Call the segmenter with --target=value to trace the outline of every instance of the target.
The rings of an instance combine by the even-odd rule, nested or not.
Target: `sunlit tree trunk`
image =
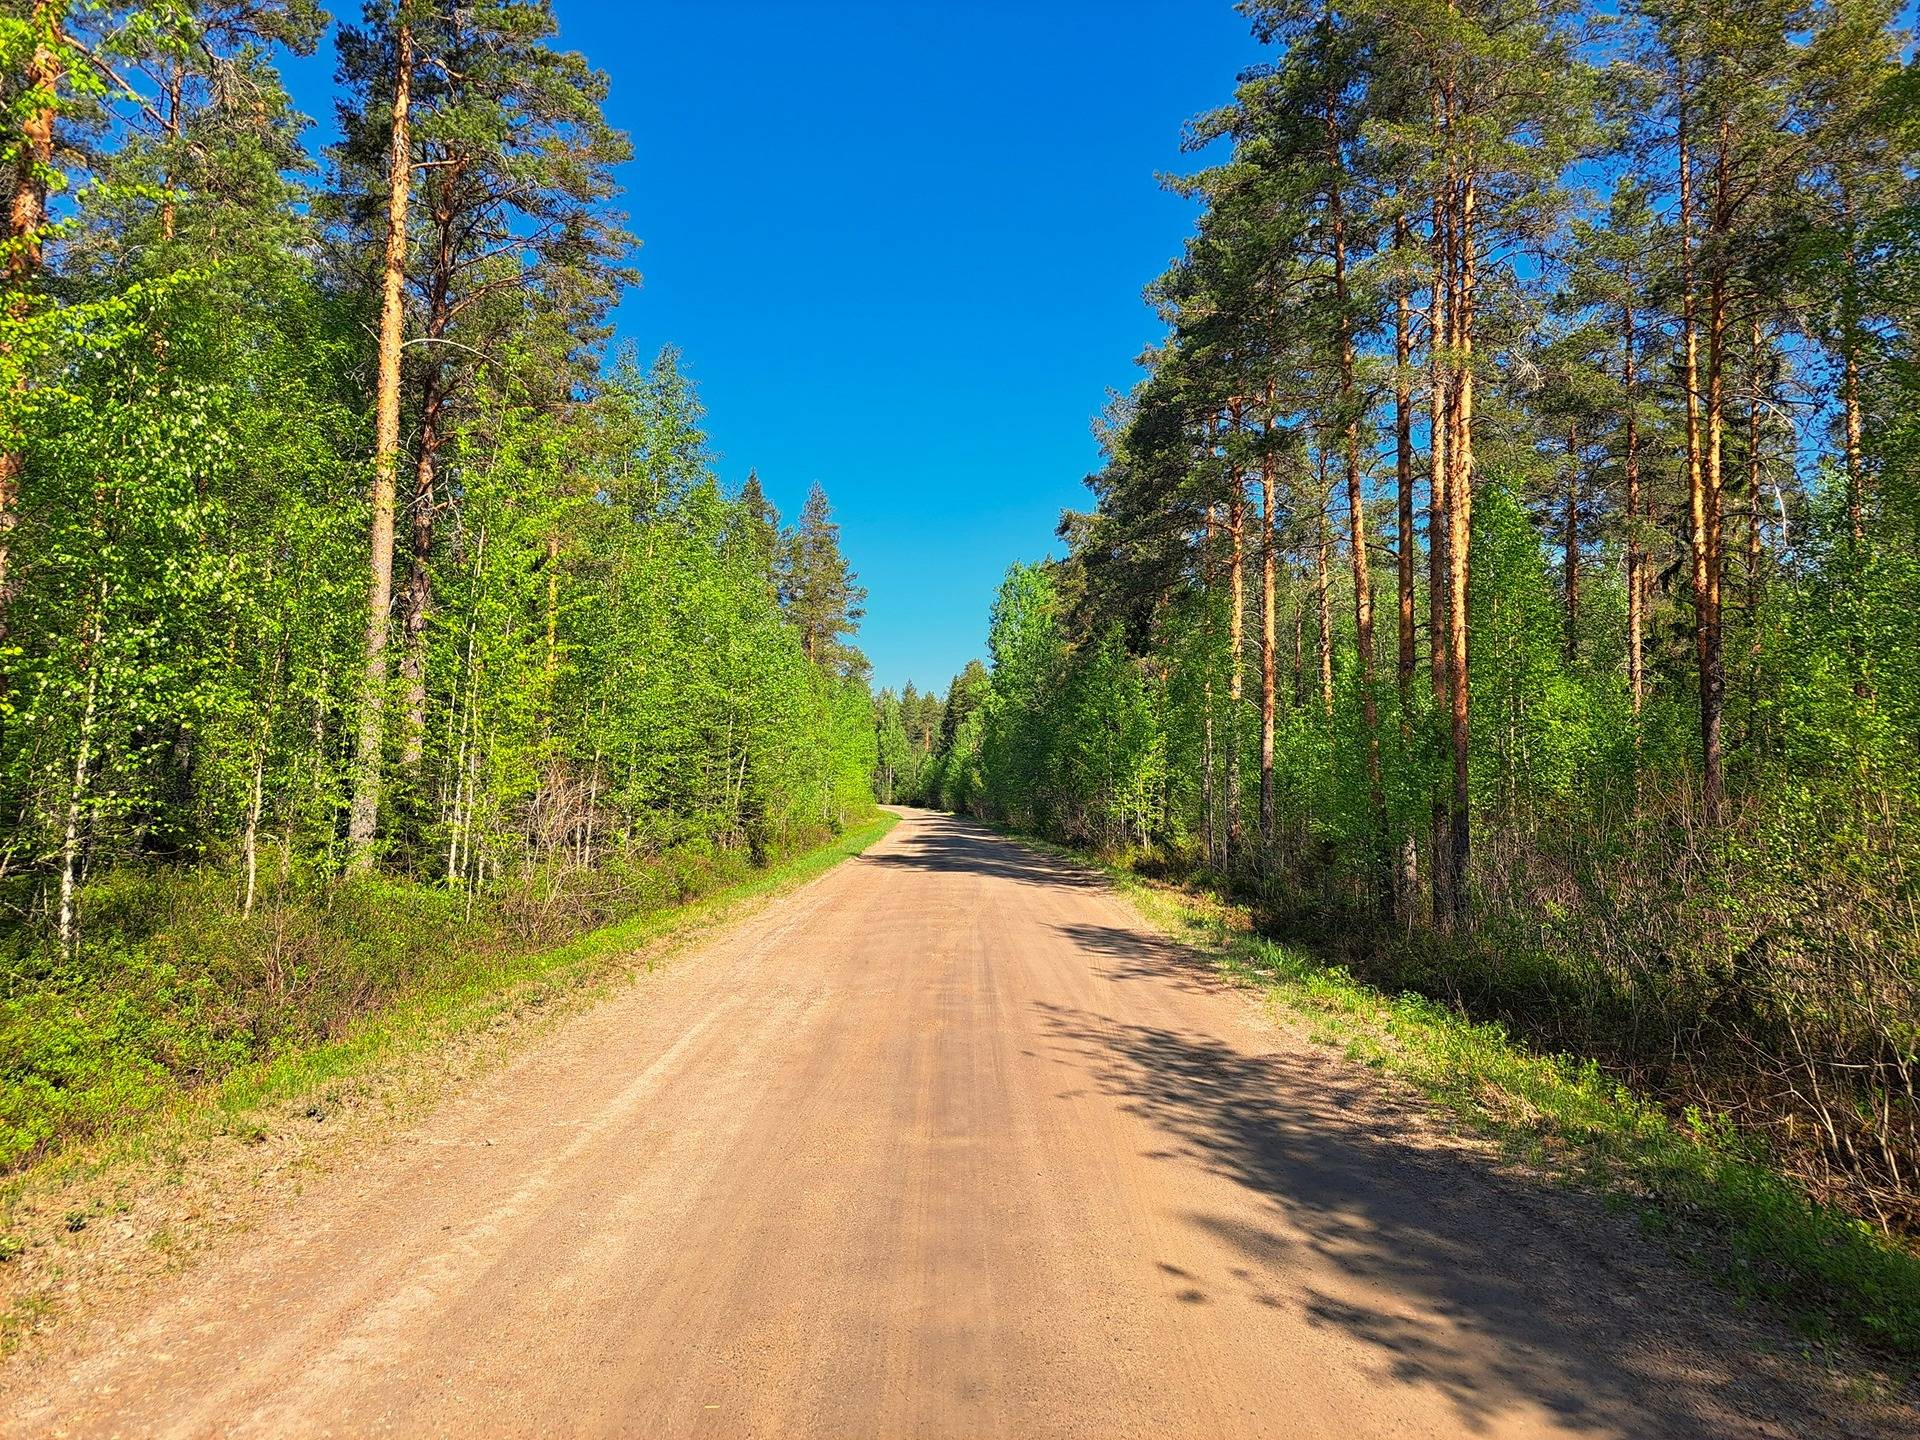
[[[1276,623],[1275,514],[1276,494],[1275,457],[1272,450],[1274,397],[1271,383],[1268,388],[1267,446],[1261,458],[1261,683],[1259,827],[1264,862],[1270,861],[1275,849],[1275,812],[1274,767],[1276,716]]]
[[[1697,670],[1704,736],[1707,700],[1705,618],[1704,596],[1706,588],[1705,497],[1701,434],[1697,314],[1692,231],[1693,221],[1693,190],[1689,107],[1684,92],[1680,98],[1678,131],[1679,236],[1683,381],[1689,516],[1689,560]],[[1683,75],[1678,82],[1684,91],[1686,80]]]
[[[349,828],[350,868],[362,872],[371,866],[379,808],[392,589],[395,475],[399,455],[401,360],[406,274],[407,215],[412,167],[409,125],[414,58],[413,32],[403,13],[395,31],[396,48],[376,396],[376,437],[370,500],[370,575],[365,642],[365,677],[356,747],[354,783]]]
[[[1417,663],[1415,633],[1415,503],[1413,469],[1411,395],[1411,294],[1404,268],[1407,256],[1408,227],[1404,218],[1395,219],[1394,253],[1402,271],[1396,284],[1394,420],[1395,425],[1397,684],[1400,740],[1403,754],[1409,751],[1412,738],[1413,687]],[[1418,846],[1411,829],[1400,837],[1396,863],[1395,894],[1401,923],[1412,924],[1418,888]]]
[[[1689,104],[1684,91],[1688,79],[1682,74],[1678,132],[1679,226],[1683,383],[1685,394],[1686,453],[1689,503],[1689,556],[1700,716],[1703,809],[1708,823],[1718,823],[1721,801],[1720,689],[1717,676],[1718,646],[1715,581],[1717,525],[1703,433],[1698,301],[1693,231],[1695,208]]]
[[[1215,633],[1212,607],[1210,602],[1204,611],[1206,643],[1206,657],[1202,669],[1202,770],[1203,842],[1209,865],[1216,862],[1220,838],[1216,821],[1216,780],[1213,669],[1212,647]],[[1200,568],[1203,592],[1211,589],[1216,526],[1216,506],[1210,503],[1207,508],[1202,543]]]
[[[1349,545],[1354,591],[1355,645],[1369,791],[1370,842],[1377,849],[1385,844],[1385,814],[1375,682],[1374,616],[1370,560],[1360,448],[1358,402],[1355,393],[1355,349],[1349,308],[1345,223],[1342,189],[1337,178],[1341,161],[1333,100],[1329,95],[1324,115],[1328,144],[1329,174],[1335,177],[1328,190],[1335,302],[1339,332],[1339,396],[1343,416],[1344,478],[1349,517]]]
[[[1453,781],[1449,818],[1450,896],[1454,921],[1464,921],[1468,908],[1467,877],[1471,854],[1469,761],[1470,711],[1468,601],[1473,474],[1475,229],[1476,177],[1469,167],[1460,178],[1457,217],[1457,275],[1452,310],[1453,392],[1447,497],[1449,544],[1448,639],[1450,686],[1449,707]]]
[[[1224,839],[1229,864],[1236,859],[1242,840],[1241,797],[1241,715],[1244,702],[1245,596],[1245,520],[1246,480],[1237,470],[1232,476],[1228,504],[1229,574],[1229,632],[1228,721],[1224,762]],[[1240,420],[1236,410],[1232,422],[1237,426]]]
[[[64,35],[65,3],[35,0],[30,14],[37,38],[24,79],[26,89],[43,98],[24,111],[14,152],[7,231],[6,308],[9,319],[22,320],[28,312],[30,287],[41,263],[41,236],[47,221],[47,177],[52,163],[55,110],[53,98],[65,74],[61,44]],[[7,608],[12,594],[11,543],[18,519],[19,488],[26,458],[17,448],[0,449],[0,639],[7,633]],[[28,380],[23,373],[15,382],[15,392],[24,391]]]
[[[1429,493],[1428,516],[1429,556],[1429,670],[1434,714],[1447,713],[1450,682],[1446,636],[1450,579],[1447,488],[1450,414],[1447,346],[1450,342],[1452,265],[1452,240],[1448,214],[1443,200],[1434,201],[1432,223],[1432,261],[1428,353],[1429,423]],[[1447,824],[1447,803],[1438,791],[1433,798],[1431,829],[1431,909],[1434,922],[1441,925],[1450,912]]]
[[[1625,558],[1628,614],[1628,653],[1629,687],[1633,714],[1639,715],[1645,700],[1644,640],[1645,616],[1645,560],[1641,518],[1642,506],[1637,409],[1636,328],[1632,295],[1633,277],[1630,269],[1624,277],[1625,289],[1622,305],[1624,420],[1624,453],[1626,528]]]

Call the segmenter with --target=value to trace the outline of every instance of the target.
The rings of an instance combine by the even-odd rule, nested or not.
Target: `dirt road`
[[[1729,1302],[1676,1272],[1630,1224],[1447,1140],[1371,1075],[1286,1032],[1151,931],[1092,877],[949,818],[911,811],[886,841],[728,934],[590,1010],[365,1162],[316,1186],[137,1314],[104,1327],[9,1400],[8,1434],[950,1436],[1784,1435],[1809,1432],[1791,1394],[1750,1362],[1760,1330],[1723,1318]]]

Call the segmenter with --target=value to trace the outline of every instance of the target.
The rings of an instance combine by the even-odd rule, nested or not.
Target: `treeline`
[[[888,688],[875,697],[876,760],[873,791],[882,804],[912,804],[922,802],[934,784],[934,756],[944,729],[945,699],[934,692],[920,693],[910,681],[898,695]]]
[[[1443,997],[1547,1047],[1594,1057],[1711,1125],[1772,1149],[1827,1198],[1898,1231],[1920,1224],[1920,932],[1913,909],[1920,870],[1920,388],[1913,351],[1920,271],[1914,76],[1891,5],[1841,0],[1578,7],[1535,0],[1242,6],[1275,53],[1190,133],[1218,162],[1175,184],[1201,207],[1186,253],[1149,292],[1170,329],[1137,388],[1107,416],[1094,511],[1063,518],[1066,560],[1012,570],[993,610],[990,673],[971,674],[933,765],[939,800],[1017,825],[1223,877],[1259,899],[1273,926],[1318,938],[1381,982]]]
[[[714,480],[695,393],[669,350],[648,366],[608,349],[610,306],[636,277],[613,176],[630,146],[603,118],[607,79],[559,43],[547,0],[375,3],[336,35],[338,144],[315,153],[276,67],[322,43],[329,21],[309,0],[10,0],[0,12],[0,116],[4,116],[5,286],[0,331],[0,874],[10,1001],[60,987],[82,1008],[121,980],[122,942],[142,922],[108,899],[114,875],[216,872],[236,913],[325,893],[344,876],[382,876],[475,897],[580,891],[585,919],[620,908],[607,876],[671,851],[765,852],[830,830],[869,806],[875,744],[863,658],[848,644],[862,601],[820,491],[787,529],[753,480],[730,496]],[[9,1079],[42,1076],[10,1047]]]

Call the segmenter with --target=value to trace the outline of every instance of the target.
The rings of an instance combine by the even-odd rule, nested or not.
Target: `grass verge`
[[[1920,1257],[1863,1222],[1818,1205],[1728,1127],[1692,1111],[1676,1117],[1609,1077],[1592,1061],[1535,1052],[1519,1044],[1498,1024],[1479,1023],[1420,994],[1391,995],[1304,950],[1258,934],[1248,909],[1210,892],[1150,880],[1094,859],[1147,919],[1286,1011],[1307,1020],[1316,1039],[1342,1046],[1351,1059],[1405,1080],[1475,1131],[1497,1140],[1510,1155],[1634,1208],[1685,1257],[1713,1269],[1742,1296],[1779,1305],[1815,1342],[1840,1335],[1899,1361],[1909,1376],[1920,1355]],[[1088,855],[1024,839],[1088,864]]]
[[[211,1085],[178,1090],[159,1104],[0,1180],[0,1355],[8,1354],[78,1297],[130,1274],[169,1266],[204,1243],[208,1222],[230,1223],[270,1173],[296,1190],[320,1150],[430,1104],[451,1079],[485,1068],[530,1027],[581,1007],[622,976],[652,970],[669,956],[760,902],[795,889],[878,842],[898,820],[882,812],[837,837],[700,895],[588,931],[556,946],[521,951],[481,948],[464,971],[438,970],[433,983],[356,1018],[336,1035],[236,1066]]]

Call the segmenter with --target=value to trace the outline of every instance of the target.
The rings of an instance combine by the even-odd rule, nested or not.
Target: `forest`
[[[988,661],[959,675],[912,782],[933,802],[1247,896],[1269,933],[1298,939],[1388,991],[1420,993],[1655,1096],[1679,1122],[1787,1168],[1817,1200],[1896,1237],[1920,1234],[1920,626],[1920,382],[1915,346],[1920,290],[1920,98],[1909,30],[1886,0],[1411,1],[1317,4],[1243,3],[1272,60],[1222,84],[1223,103],[1189,126],[1190,173],[1166,182],[1196,205],[1192,238],[1147,294],[1166,330],[1101,418],[1092,508],[1062,517],[1065,557],[1011,568],[992,608]]]
[[[611,306],[639,278],[614,175],[631,146],[604,116],[608,78],[562,44],[549,0],[374,3],[335,31],[334,144],[318,145],[282,74],[328,39],[329,17],[307,0],[9,0],[0,10],[0,103],[7,224],[0,329],[0,1131],[0,1168],[18,1166],[256,1058],[325,1037],[389,998],[458,977],[467,957],[528,947],[687,896],[824,839],[871,812],[877,733],[856,631],[864,601],[820,487],[785,526],[755,479],[728,494],[714,476],[698,395],[671,349],[648,361],[612,342]]]
[[[1653,1095],[1685,1124],[1771,1157],[1819,1200],[1895,1237],[1920,1231],[1920,634],[1907,607],[1920,590],[1920,82],[1904,17],[1886,0],[1242,4],[1271,61],[1220,81],[1223,103],[1187,128],[1192,237],[1146,295],[1165,332],[1100,418],[1092,507],[1062,516],[1063,558],[1013,566],[992,607],[988,653],[937,692],[871,690],[856,638],[865,599],[820,486],[787,522],[755,478],[722,487],[696,387],[671,347],[648,359],[615,340],[614,305],[641,278],[616,179],[632,148],[605,116],[609,79],[563,41],[549,0],[378,0],[337,26],[312,0],[8,0],[0,9],[0,282],[0,1168],[17,1168],[256,1060],[328,1037],[395,997],[458,981],[469,956],[512,955],[708,891],[862,823],[876,801],[935,804],[1241,896],[1263,924],[1390,991],[1421,994]],[[330,141],[290,96],[285,70],[332,47]]]

